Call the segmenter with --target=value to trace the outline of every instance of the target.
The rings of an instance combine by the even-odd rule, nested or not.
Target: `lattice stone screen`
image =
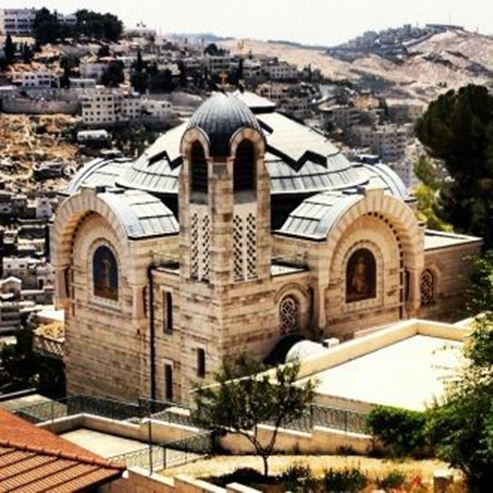
[[[206,280],[209,278],[210,266],[210,219],[208,213],[204,211],[202,214],[194,213],[191,218],[191,277],[198,280]]]
[[[257,245],[256,218],[250,207],[239,207],[235,212],[233,223],[234,273],[234,281],[252,280],[257,278]]]

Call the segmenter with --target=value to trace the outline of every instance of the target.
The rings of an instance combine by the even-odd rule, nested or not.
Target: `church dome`
[[[262,133],[258,120],[248,106],[238,98],[232,95],[227,95],[223,93],[217,93],[205,101],[192,116],[188,125],[188,129],[199,128],[207,135],[210,143],[210,154],[214,156],[225,156],[229,155],[229,146],[230,140],[237,130],[244,128],[252,128]]]

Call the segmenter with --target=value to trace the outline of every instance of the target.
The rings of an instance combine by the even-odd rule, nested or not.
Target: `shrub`
[[[402,487],[406,479],[405,475],[401,471],[395,470],[391,470],[387,475],[380,479],[376,481],[378,488],[386,490],[390,490]]]
[[[360,455],[352,446],[348,446],[342,445],[344,446],[338,446],[336,449],[336,454],[345,456],[352,455],[350,456],[356,455]]]
[[[250,485],[259,484],[263,482],[265,478],[261,473],[256,470],[252,468],[240,468],[233,472],[222,476],[213,478],[209,478],[208,480],[218,485],[223,487],[230,483],[237,482],[246,485]]]
[[[372,435],[378,439],[389,448],[392,455],[399,457],[411,455],[411,456],[422,455],[426,444],[425,433],[426,415],[421,412],[391,407],[392,406],[376,406],[370,413],[367,418],[367,423]]]
[[[315,489],[317,485],[317,480],[313,475],[311,469],[307,466],[300,464],[295,464],[291,466],[281,475],[280,480],[286,490],[286,491],[299,492],[306,492]]]
[[[329,493],[357,493],[364,489],[368,483],[368,478],[358,469],[352,468],[338,471],[331,469],[326,473],[324,478],[325,490]]]

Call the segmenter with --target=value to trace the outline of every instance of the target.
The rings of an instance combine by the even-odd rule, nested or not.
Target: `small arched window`
[[[284,297],[281,301],[279,305],[279,310],[280,328],[281,334],[287,335],[296,332],[299,326],[298,317],[299,319],[299,313],[298,302],[293,296],[289,295]]]
[[[93,260],[93,281],[94,295],[115,301],[118,301],[118,271],[117,262],[115,256],[110,248],[104,245],[98,247],[94,253]]]
[[[435,296],[435,280],[434,275],[431,270],[427,269],[421,274],[420,283],[421,305],[427,305],[431,304],[434,300]]]
[[[376,297],[376,261],[372,252],[366,248],[360,248],[351,255],[346,266],[346,302],[351,302],[360,301]]]
[[[191,155],[190,171],[191,177],[191,189],[192,193],[201,193],[208,194],[208,174],[207,163],[203,147],[197,140],[192,144]]]
[[[233,170],[233,188],[234,192],[253,191],[255,190],[255,181],[256,177],[255,168],[256,165],[255,160],[255,150],[252,142],[248,140],[244,140],[237,146]]]

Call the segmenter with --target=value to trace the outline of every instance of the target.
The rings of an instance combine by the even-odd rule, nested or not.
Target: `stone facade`
[[[437,248],[426,248],[427,233],[415,218],[412,201],[408,203],[373,185],[358,187],[348,204],[331,216],[326,236],[318,240],[271,230],[271,182],[265,161],[267,143],[259,128],[241,125],[229,139],[227,156],[214,152],[214,141],[203,129],[191,126],[183,135],[179,149],[184,161],[178,177],[178,228],[152,235],[135,233],[147,216],[143,212],[137,222],[128,221],[135,210],[141,211],[141,203],[116,208],[111,193],[97,188],[81,187],[60,205],[52,231],[53,255],[56,278],[57,305],[66,309],[66,371],[68,392],[137,399],[143,395],[162,400],[189,402],[192,385],[209,380],[224,360],[245,351],[263,360],[286,335],[318,340],[330,337],[349,338],[357,331],[417,316],[452,318],[465,281],[456,274],[467,272],[466,256],[479,250],[479,239],[451,236]],[[432,272],[431,299],[428,279],[423,282],[423,272]],[[102,246],[106,256],[98,265],[96,251]],[[199,144],[204,154],[199,159],[192,149]],[[242,184],[234,176],[244,172]],[[425,305],[421,301],[421,290],[425,290]]]

